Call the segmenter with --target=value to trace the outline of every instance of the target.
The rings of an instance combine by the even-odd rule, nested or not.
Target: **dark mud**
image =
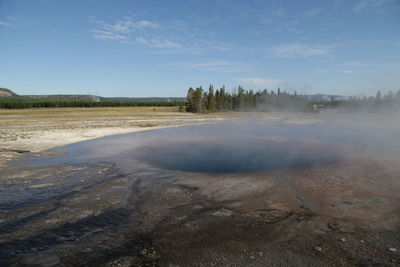
[[[11,266],[211,266],[396,266],[400,264],[400,233],[399,158],[383,157],[377,143],[364,146],[369,137],[359,138],[350,146],[351,134],[329,136],[321,125],[296,126],[280,125],[273,126],[213,125],[207,126],[187,127],[100,139],[76,144],[55,150],[58,154],[47,153],[40,156],[29,156],[0,171],[0,266]],[[395,144],[390,153],[397,153]]]

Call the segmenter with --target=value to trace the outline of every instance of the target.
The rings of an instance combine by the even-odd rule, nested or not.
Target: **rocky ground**
[[[136,171],[126,174],[112,164],[63,165],[48,167],[10,169],[2,172],[0,251],[2,265],[69,266],[101,265],[106,266],[377,266],[396,266],[400,264],[399,245],[400,235],[398,231],[399,219],[398,206],[399,198],[397,189],[389,185],[397,179],[399,173],[390,173],[381,164],[365,159],[335,166],[279,172],[234,174],[191,174],[150,168],[140,163],[130,166]],[[384,182],[374,180],[376,175],[387,177]]]

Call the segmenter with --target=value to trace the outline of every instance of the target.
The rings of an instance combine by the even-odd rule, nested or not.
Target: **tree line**
[[[224,111],[288,111],[309,112],[313,111],[313,107],[312,103],[308,101],[306,95],[298,95],[295,91],[293,94],[283,91],[281,91],[278,87],[277,92],[273,91],[261,90],[257,91],[251,90],[246,90],[241,86],[238,87],[236,92],[228,93],[224,87],[220,88],[215,91],[213,85],[210,85],[207,92],[201,87],[188,89],[186,101],[186,111],[195,113]]]
[[[379,90],[375,96],[365,97],[350,97],[345,100],[341,100],[318,103],[314,103],[308,99],[306,95],[299,95],[295,92],[292,94],[282,91],[278,87],[277,91],[257,90],[259,91],[247,90],[240,86],[235,91],[230,93],[223,87],[214,91],[213,85],[210,85],[207,91],[200,87],[194,88],[189,88],[187,93],[186,102],[175,101],[169,102],[162,101],[158,102],[116,101],[102,101],[98,102],[85,100],[31,100],[24,98],[16,100],[11,100],[1,99],[0,104],[0,108],[9,109],[40,108],[83,107],[129,107],[162,106],[166,107],[179,106],[179,111],[184,111],[186,106],[186,111],[196,113],[210,112],[239,111],[277,111],[308,112],[315,111],[313,107],[317,104],[330,108],[336,108],[346,111],[364,111],[371,112],[400,110],[400,89],[395,93],[390,91],[383,95]]]
[[[51,108],[74,107],[83,107],[87,108],[94,107],[140,107],[159,106],[166,107],[179,106],[183,106],[185,103],[176,101],[172,102],[138,102],[134,101],[130,102],[124,101],[104,101],[100,102],[88,101],[59,101],[52,100],[48,101],[0,101],[0,108],[7,109],[14,109],[37,108]]]
[[[379,112],[385,112],[400,111],[400,89],[395,93],[389,91],[388,93],[384,94],[380,91],[377,92],[375,96],[363,97],[349,97],[349,99],[340,101],[333,101],[328,104],[328,108],[329,107],[337,108],[341,110],[348,111]]]

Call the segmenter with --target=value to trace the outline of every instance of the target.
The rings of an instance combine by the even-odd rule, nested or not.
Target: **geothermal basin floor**
[[[374,143],[366,137],[357,139],[359,129],[329,128],[324,124],[306,125],[263,125],[238,123],[180,127],[104,138],[78,143],[46,152],[40,156],[28,155],[12,162],[1,171],[0,218],[0,265],[5,266],[36,265],[41,266],[77,266],[88,265],[121,266],[380,266],[396,266],[400,264],[399,202],[400,157],[383,157],[379,150],[382,144]],[[362,142],[367,142],[371,145],[367,151]],[[397,147],[393,146],[389,153],[397,153]]]

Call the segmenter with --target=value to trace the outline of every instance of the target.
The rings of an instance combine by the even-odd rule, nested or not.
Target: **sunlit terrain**
[[[354,264],[364,257],[373,257],[376,262],[390,261],[394,256],[390,250],[396,247],[398,237],[397,228],[400,218],[397,208],[400,170],[398,169],[400,150],[399,143],[394,143],[399,133],[398,127],[377,128],[372,122],[360,121],[358,126],[352,126],[345,120],[334,122],[321,114],[316,121],[298,120],[287,123],[272,118],[256,124],[251,116],[240,121],[191,126],[185,126],[103,138],[59,148],[39,157],[27,156],[12,162],[1,173],[3,186],[8,192],[1,197],[3,254],[3,263],[34,264],[63,262],[72,265],[83,265],[99,263],[133,265],[146,263],[203,264],[260,264],[264,263],[292,265],[297,264],[316,266],[323,264]]]
[[[259,267],[310,266],[400,266],[400,73],[399,0],[268,1],[252,0],[168,0],[77,0],[61,1],[0,0],[0,267],[37,266],[144,266],[184,267],[189,266],[255,266]]]

